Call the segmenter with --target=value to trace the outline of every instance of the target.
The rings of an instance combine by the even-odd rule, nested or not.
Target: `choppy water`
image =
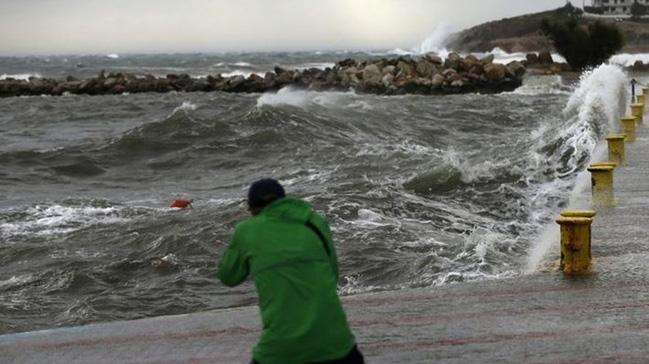
[[[246,216],[244,196],[249,183],[265,175],[281,179],[290,194],[305,197],[330,219],[341,259],[341,293],[352,294],[369,290],[435,286],[462,281],[522,274],[542,230],[567,202],[577,174],[584,169],[597,142],[607,133],[626,105],[627,76],[616,66],[602,66],[573,85],[566,85],[558,76],[532,77],[514,94],[434,97],[414,96],[383,97],[348,93],[322,93],[285,89],[275,94],[240,95],[215,93],[182,93],[103,96],[28,97],[0,99],[0,333],[82,323],[179,313],[254,303],[254,288],[248,283],[234,290],[221,286],[214,277],[216,261],[226,245],[235,223]],[[166,207],[176,197],[194,198],[194,210],[174,211]],[[299,62],[319,62],[323,56],[317,55]]]

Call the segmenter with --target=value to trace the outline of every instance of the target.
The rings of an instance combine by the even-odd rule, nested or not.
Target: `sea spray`
[[[628,91],[629,79],[619,66],[611,65],[603,65],[591,71],[586,72],[581,76],[579,85],[570,98],[563,112],[566,124],[558,136],[562,140],[563,170],[559,177],[570,175],[578,171],[570,198],[570,205],[583,205],[576,200],[588,183],[587,173],[583,168],[584,161],[593,159],[596,153],[602,154],[601,149],[596,146],[606,134],[613,129],[619,118],[624,114],[628,100]],[[551,222],[540,234],[531,246],[527,260],[526,272],[532,272],[536,270],[544,257],[553,245],[556,245],[558,228]]]
[[[443,22],[438,24],[432,33],[417,47],[412,50],[416,53],[421,54],[432,52],[445,56],[448,55],[449,52],[446,47],[450,36],[456,31],[453,26],[448,23]]]

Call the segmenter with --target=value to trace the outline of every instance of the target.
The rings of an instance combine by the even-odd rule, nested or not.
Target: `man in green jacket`
[[[263,327],[260,339],[253,351],[253,363],[266,364],[344,363],[349,364],[364,363],[362,354],[358,351],[337,293],[338,267],[335,249],[328,224],[324,217],[316,213],[306,201],[295,198],[286,197],[283,187],[274,179],[262,179],[252,184],[248,193],[249,211],[254,215],[237,225],[231,242],[220,260],[217,276],[226,286],[235,286],[241,283],[251,274],[258,294]]]

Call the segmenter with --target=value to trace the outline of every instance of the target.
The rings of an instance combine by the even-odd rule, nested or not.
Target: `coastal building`
[[[631,15],[631,8],[633,3],[637,1],[641,5],[645,6],[649,5],[649,0],[592,0],[592,7],[597,9],[601,9],[602,13],[608,15]]]

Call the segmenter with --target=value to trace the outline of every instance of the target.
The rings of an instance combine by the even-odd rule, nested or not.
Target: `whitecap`
[[[230,65],[238,67],[251,67],[252,65],[250,63],[241,61],[239,62],[230,63]]]
[[[75,206],[52,205],[39,205],[27,209],[25,218],[17,221],[5,222],[0,224],[0,235],[5,236],[28,235],[45,236],[55,234],[62,234],[69,233],[96,224],[107,224],[122,223],[129,220],[121,215],[121,208],[113,207]]]
[[[562,77],[559,75],[545,75],[541,76],[533,76],[525,78],[522,86],[510,93],[512,94],[530,96],[552,94],[570,94],[570,89],[568,86],[564,85]]]
[[[41,74],[35,73],[25,73],[23,74],[4,74],[0,75],[0,80],[5,80],[9,78],[12,78],[16,80],[29,80],[29,78],[33,77],[38,78],[42,78]]]
[[[257,72],[238,70],[232,70],[234,71],[222,73],[220,74],[222,77],[227,78],[237,76],[244,76],[242,77],[247,78],[249,77],[253,74],[263,77],[265,74],[261,72]]]
[[[187,112],[189,111],[193,111],[197,109],[197,105],[189,101],[183,101],[181,105],[175,108],[172,113],[173,114],[179,111],[183,111]]]
[[[322,106],[328,106],[343,105],[345,100],[349,106],[349,96],[357,96],[352,92],[320,92],[296,89],[289,86],[281,89],[275,93],[265,93],[258,98],[257,103],[258,108],[265,106],[274,106],[287,105],[300,107],[304,107],[310,104],[316,104]]]

